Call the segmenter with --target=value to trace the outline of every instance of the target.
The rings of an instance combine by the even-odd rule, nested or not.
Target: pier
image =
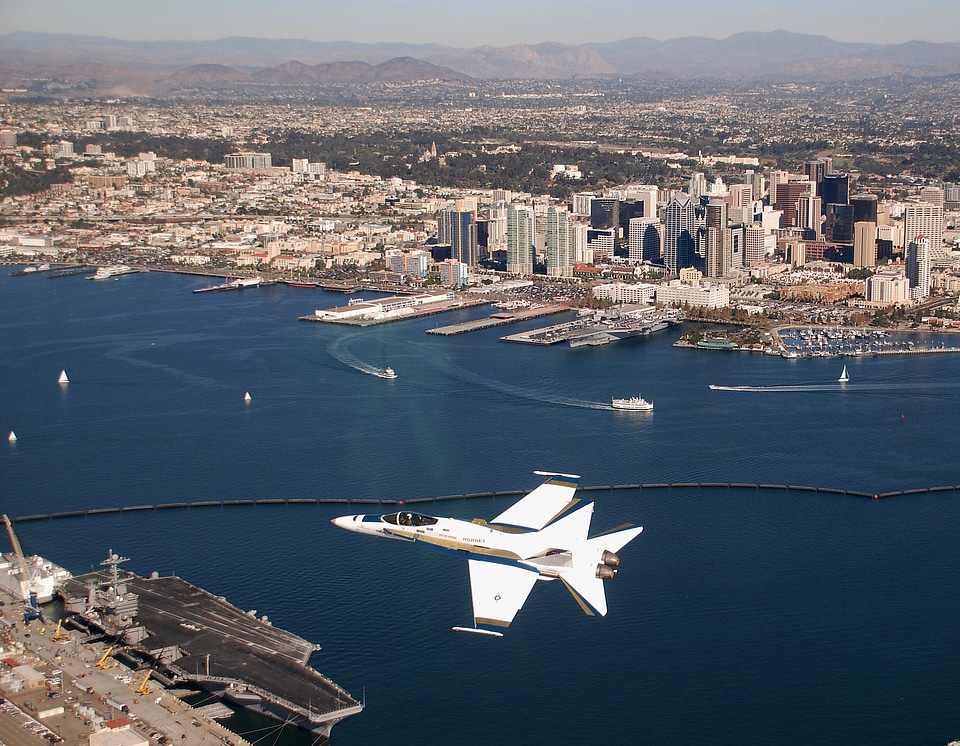
[[[564,312],[571,310],[569,306],[559,305],[546,305],[533,307],[512,311],[503,311],[495,313],[485,319],[475,320],[427,330],[427,333],[443,336],[452,336],[474,331],[515,323],[521,321]]]

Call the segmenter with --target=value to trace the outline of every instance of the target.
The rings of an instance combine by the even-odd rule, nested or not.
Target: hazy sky
[[[503,46],[554,41],[577,44],[645,36],[660,40],[693,35],[722,38],[741,31],[771,31],[776,29],[827,36],[839,41],[896,43],[915,40],[960,42],[960,0],[656,0],[604,0],[594,3],[577,0],[418,0],[403,3],[390,0],[107,0],[0,0],[0,34],[15,30],[90,35],[143,40],[195,40],[239,36],[271,38],[299,38],[322,41],[441,43],[450,46]]]

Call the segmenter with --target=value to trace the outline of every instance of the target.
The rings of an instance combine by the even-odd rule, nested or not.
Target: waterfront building
[[[911,298],[918,301],[922,301],[930,295],[930,276],[931,272],[930,243],[927,237],[920,235],[911,240],[906,250],[906,259],[907,277],[909,281]]]
[[[881,306],[907,302],[910,298],[910,287],[909,282],[900,269],[882,269],[867,279],[865,291],[865,299],[869,304]]]
[[[533,274],[535,251],[536,220],[533,208],[528,206],[516,204],[510,204],[507,209],[507,272],[513,274]]]
[[[441,210],[438,220],[438,243],[451,245],[451,257],[465,264],[469,267],[476,267],[478,259],[476,213],[471,210],[456,210],[447,209]]]
[[[646,261],[655,263],[660,262],[662,237],[662,225],[656,217],[637,217],[630,220],[628,232],[628,257],[631,262],[639,264]]]
[[[570,213],[565,209],[550,205],[547,212],[546,221],[546,268],[548,276],[561,277],[573,277],[574,256],[571,241],[571,224]]]
[[[401,251],[393,250],[387,252],[386,263],[394,273],[420,278],[426,278],[430,257],[429,253],[423,250]]]
[[[607,300],[613,303],[621,304],[652,305],[656,296],[657,285],[645,283],[626,283],[618,282],[595,286],[591,289],[591,293],[596,299]]]
[[[467,284],[468,268],[467,264],[454,258],[449,258],[439,264],[440,283],[445,287],[462,287]]]
[[[487,208],[487,238],[486,243],[488,254],[498,250],[502,250],[506,249],[507,243],[507,212],[508,206],[506,202],[500,201],[496,201]]]
[[[670,201],[665,210],[664,233],[664,263],[669,274],[676,276],[679,269],[695,265],[696,214],[694,205],[689,194],[679,191]]]
[[[673,280],[657,286],[656,297],[657,301],[666,305],[703,307],[710,308],[720,308],[729,306],[729,288],[725,285],[705,284],[697,286],[685,285],[679,280]]]

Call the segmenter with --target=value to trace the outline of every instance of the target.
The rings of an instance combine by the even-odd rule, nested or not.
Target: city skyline
[[[90,0],[82,5],[58,0],[10,0],[0,12],[1,24],[9,31],[85,35],[144,41],[210,40],[233,36],[321,41],[434,43],[452,47],[505,46],[551,42],[570,44],[602,43],[638,37],[662,40],[693,36],[721,39],[740,32],[784,31],[824,36],[843,42],[893,44],[919,40],[934,43],[953,42],[960,14],[955,3],[944,0],[916,0],[905,14],[902,2],[854,0],[839,6],[826,0],[810,0],[798,14],[794,4],[779,0],[763,3],[752,0],[736,0],[724,6],[724,14],[716,14],[716,5],[705,0],[688,0],[680,13],[675,5],[654,6],[617,0],[605,4],[603,13],[591,13],[573,0],[537,0],[521,5],[492,0],[482,6],[432,0],[402,7],[380,0],[356,0],[347,13],[333,3],[278,0],[269,6],[249,0],[220,0],[125,3],[114,0]]]

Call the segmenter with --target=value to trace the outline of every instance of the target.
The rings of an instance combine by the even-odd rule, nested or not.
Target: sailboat
[[[848,375],[847,367],[844,365],[840,376],[838,380],[840,382],[846,382],[850,380],[849,373]]]
[[[66,370],[61,370],[61,372],[58,379],[58,383],[65,384],[69,383],[69,380],[65,371]]]
[[[249,403],[252,399],[252,398],[249,392],[246,392],[244,396],[244,401]]]

